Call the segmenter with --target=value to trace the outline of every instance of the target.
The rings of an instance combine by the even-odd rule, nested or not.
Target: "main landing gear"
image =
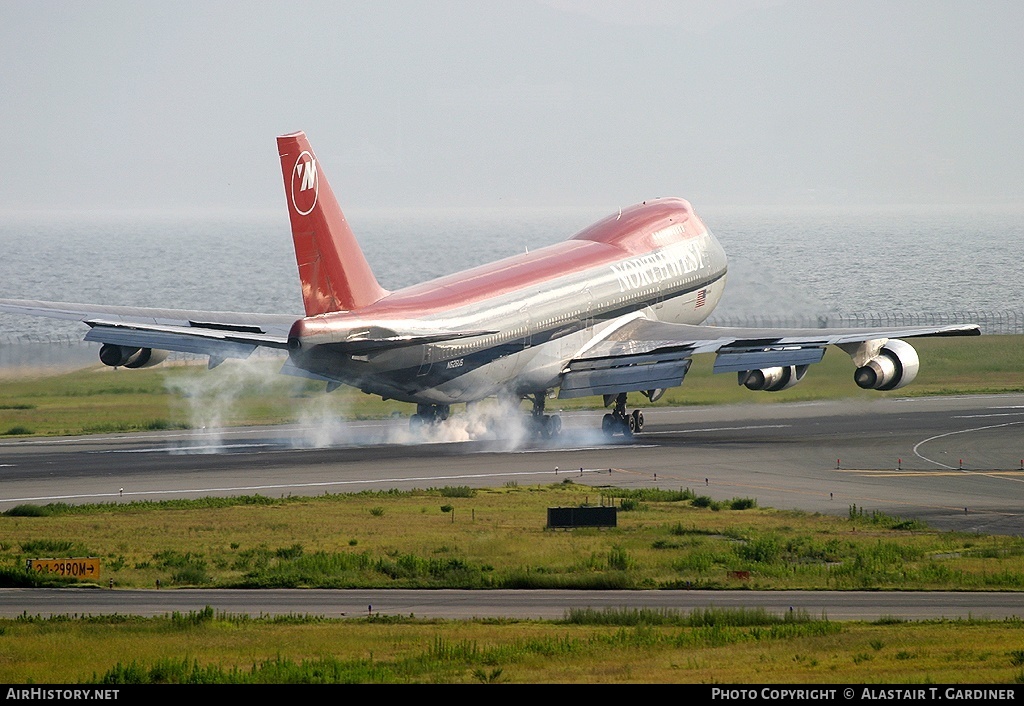
[[[439,424],[447,419],[450,415],[450,405],[417,404],[417,413],[410,417],[410,430],[414,431],[418,431],[423,427],[427,425]]]
[[[532,395],[533,406],[529,420],[530,427],[533,432],[542,438],[549,439],[556,437],[560,434],[562,425],[560,415],[548,415],[544,413],[546,398],[544,391]]]
[[[605,407],[615,402],[612,412],[605,414],[602,420],[602,430],[606,436],[611,437],[619,433],[628,439],[635,433],[642,431],[644,424],[644,417],[642,411],[638,409],[629,413],[626,409],[626,393],[620,393],[616,395],[604,395]]]

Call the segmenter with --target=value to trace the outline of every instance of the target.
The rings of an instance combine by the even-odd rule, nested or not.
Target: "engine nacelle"
[[[738,384],[746,387],[751,390],[772,391],[781,391],[792,387],[803,379],[808,368],[807,364],[798,366],[775,367],[750,371],[738,371]]]
[[[864,366],[857,368],[854,374],[855,383],[863,389],[890,390],[901,388],[914,380],[919,370],[919,358],[915,349],[909,344],[900,340],[889,340],[880,350],[877,356],[868,361]]]
[[[101,348],[99,354],[100,361],[107,366],[116,367],[123,367],[135,369],[154,366],[164,361],[168,356],[169,352],[165,350],[146,348],[138,348],[105,343]]]

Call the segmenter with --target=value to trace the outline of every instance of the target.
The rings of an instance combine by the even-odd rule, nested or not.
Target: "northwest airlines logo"
[[[317,163],[311,152],[303,151],[295,162],[291,177],[291,198],[293,206],[300,215],[308,215],[314,208],[317,202],[319,185]]]

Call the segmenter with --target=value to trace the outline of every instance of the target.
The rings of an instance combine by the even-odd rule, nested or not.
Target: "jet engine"
[[[746,387],[751,390],[772,391],[780,391],[792,387],[802,380],[808,369],[808,365],[777,367],[748,371],[738,371],[738,384]]]
[[[865,389],[892,390],[905,386],[915,379],[919,369],[919,356],[910,344],[900,340],[889,340],[879,351],[877,355],[855,371],[854,380],[858,386]]]
[[[165,350],[146,348],[139,348],[109,344],[105,344],[100,348],[99,357],[102,363],[112,367],[123,367],[135,369],[154,366],[164,361],[167,357],[169,352]]]

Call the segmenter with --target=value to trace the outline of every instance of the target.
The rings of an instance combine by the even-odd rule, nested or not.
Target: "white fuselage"
[[[485,335],[445,342],[396,348],[366,355],[323,355],[296,362],[306,369],[380,396],[424,404],[447,404],[473,401],[501,393],[524,394],[556,388],[567,362],[625,318],[641,317],[673,323],[700,324],[712,313],[724,291],[727,262],[724,250],[708,229],[697,235],[584,269],[441,311],[420,314],[412,318],[390,318],[383,322],[393,329],[404,331],[439,328],[456,331],[494,331]],[[340,341],[347,333],[382,325],[381,319],[364,319],[353,312],[340,328],[333,329],[331,339]],[[308,343],[330,343],[322,337]]]

